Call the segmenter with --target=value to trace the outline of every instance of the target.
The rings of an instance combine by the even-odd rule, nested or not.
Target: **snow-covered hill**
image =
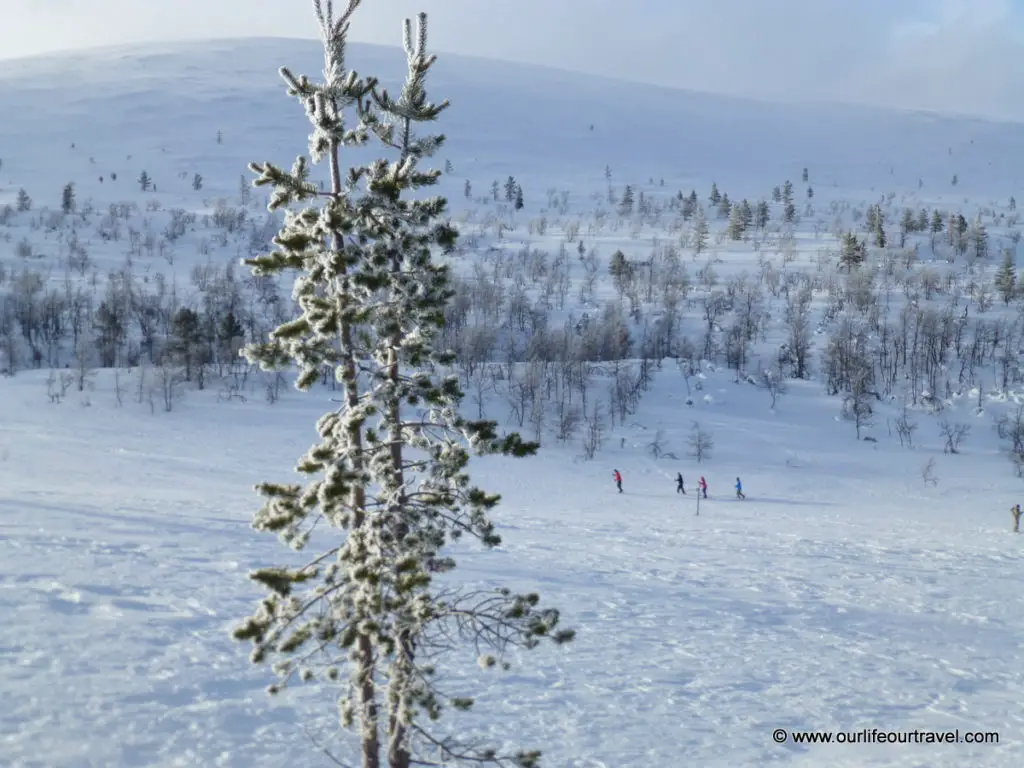
[[[1005,196],[1017,191],[1024,169],[1024,126],[845,106],[780,105],[616,81],[526,65],[444,55],[435,68],[432,92],[453,102],[442,127],[450,138],[449,154],[459,173],[480,180],[514,175],[530,187],[600,180],[605,166],[638,178],[672,178],[678,185],[716,180],[744,196],[758,194],[765,180],[780,181],[803,167],[813,167],[818,185],[870,189],[917,188],[919,178],[931,194],[947,192],[952,175],[959,175],[959,190]],[[0,178],[30,180],[40,201],[73,177],[83,184],[114,170],[133,180],[148,162],[172,172],[197,172],[233,191],[239,167],[256,158],[289,162],[300,148],[295,137],[306,134],[304,115],[288,102],[276,72],[279,65],[315,75],[323,66],[317,42],[280,39],[254,39],[122,48],[0,62],[0,155],[6,163]],[[356,69],[397,84],[405,74],[402,52],[390,47],[351,44],[348,62]],[[223,131],[225,145],[215,146],[216,132]],[[166,180],[165,190],[189,188]]]
[[[477,460],[474,479],[505,496],[497,516],[505,544],[496,553],[459,545],[459,573],[474,583],[536,588],[580,635],[567,649],[536,651],[498,680],[467,662],[453,671],[460,689],[480,696],[466,728],[512,746],[543,747],[548,768],[652,768],[666,766],[1017,766],[1023,762],[1021,538],[1011,534],[1009,508],[1023,491],[1002,438],[1024,400],[1024,317],[1019,289],[999,302],[996,279],[1002,248],[1015,260],[1019,226],[1011,197],[1024,170],[1024,126],[838,106],[781,106],[619,82],[520,65],[442,56],[430,95],[450,99],[442,190],[451,197],[462,245],[452,260],[460,280],[453,335],[472,410],[541,439],[541,457],[519,462]],[[237,260],[265,248],[276,225],[241,180],[249,160],[290,161],[304,151],[308,124],[275,75],[279,65],[314,74],[320,65],[317,43],[281,39],[172,44],[0,62],[0,366],[14,375],[0,380],[0,766],[272,766],[329,764],[313,741],[338,750],[329,691],[266,697],[267,670],[253,667],[228,633],[260,597],[244,572],[289,557],[273,539],[249,530],[257,480],[286,481],[334,392],[294,393],[284,379],[241,366],[234,352],[288,314],[288,285],[247,280]],[[866,730],[998,733],[998,744],[775,744],[773,729],[839,733]],[[712,182],[734,202],[766,200],[770,221],[727,236],[728,215],[707,200]],[[856,427],[838,350],[872,367],[871,410]],[[351,45],[352,66],[397,82],[404,65],[398,49]],[[870,240],[864,267],[839,270],[840,236],[850,230]],[[175,347],[183,308],[200,324],[188,375]],[[680,200],[693,188],[710,227],[704,244]],[[688,450],[694,422],[714,438],[712,454],[699,464]],[[490,193],[512,175],[525,190],[522,212]],[[771,194],[788,179],[796,186],[793,222]],[[970,427],[957,453],[944,453],[943,425]],[[807,337],[807,376],[799,380],[792,347]],[[711,488],[698,516],[693,488],[702,474]],[[902,416],[918,425],[910,447],[897,437]],[[62,187],[74,183],[75,210],[60,212]],[[923,211],[940,229],[901,225]],[[884,248],[866,221],[883,215]],[[627,267],[614,278],[608,270],[617,249]],[[788,386],[773,398],[765,371]],[[686,475],[688,495],[675,494],[675,472]],[[626,477],[621,497],[610,480],[613,468]],[[749,498],[732,498],[737,475]],[[16,211],[20,188],[33,204]],[[143,170],[157,189],[139,190]]]

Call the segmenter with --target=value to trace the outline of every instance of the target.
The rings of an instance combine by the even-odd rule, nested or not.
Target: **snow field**
[[[915,469],[939,444],[911,451],[854,441],[848,423],[827,423],[835,402],[799,386],[769,414],[762,392],[712,372],[705,381],[728,405],[682,405],[681,377],[666,365],[634,425],[613,434],[600,461],[579,464],[567,448],[515,463],[477,460],[479,482],[506,495],[498,514],[505,543],[496,553],[459,545],[460,579],[536,588],[580,634],[568,649],[532,653],[500,681],[468,665],[456,676],[479,694],[478,713],[467,721],[509,743],[544,746],[550,766],[652,766],[685,759],[704,765],[1013,765],[1021,758],[1018,654],[1024,614],[1015,579],[1021,565],[1020,540],[1009,532],[1008,505],[979,504],[975,477],[998,458],[993,446],[938,460],[939,487],[926,489]],[[277,765],[312,744],[296,722],[311,713],[327,738],[327,701],[306,690],[271,699],[264,694],[265,670],[250,668],[227,632],[259,596],[243,577],[246,569],[287,557],[274,541],[246,528],[256,497],[243,490],[258,479],[287,478],[289,462],[302,452],[328,393],[288,394],[276,405],[219,403],[213,393],[195,393],[172,414],[153,414],[135,402],[116,409],[108,382],[99,384],[90,406],[45,404],[43,377],[29,373],[3,383],[5,501],[0,519],[3,627],[0,644],[11,663],[3,677],[16,705],[3,713],[4,751],[14,765]],[[769,737],[774,729],[996,730],[999,745],[776,746]],[[698,417],[717,439],[713,459],[701,465],[682,457],[691,417]],[[711,497],[695,517],[694,496],[678,497],[672,476],[708,476]],[[644,453],[645,438],[657,426],[681,459],[655,462]],[[1012,498],[1017,482],[1006,469],[985,495]],[[742,475],[749,500],[731,499],[731,477]],[[609,476],[613,465],[623,471],[626,494],[617,495]]]

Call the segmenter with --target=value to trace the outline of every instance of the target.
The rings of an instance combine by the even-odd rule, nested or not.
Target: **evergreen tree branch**
[[[252,164],[256,185],[272,187],[270,207],[285,209],[285,221],[270,253],[246,262],[257,277],[296,272],[293,294],[299,313],[273,330],[266,341],[245,348],[246,358],[268,370],[297,367],[296,388],[307,391],[329,368],[343,387],[339,407],[317,421],[318,440],[296,464],[305,484],[262,484],[256,488],[266,501],[252,521],[255,529],[275,533],[293,549],[303,549],[324,523],[342,532],[342,539],[298,569],[262,568],[250,575],[270,592],[234,635],[253,642],[253,662],[271,661],[281,689],[294,679],[339,681],[342,667],[349,671],[339,702],[342,726],[356,731],[363,768],[410,768],[417,748],[446,746],[445,760],[496,760],[493,750],[461,747],[454,739],[430,741],[417,720],[439,718],[446,702],[456,710],[470,707],[470,699],[445,696],[433,680],[433,660],[463,642],[502,657],[508,647],[533,648],[545,638],[559,644],[572,640],[572,632],[558,629],[559,612],[537,607],[539,597],[508,592],[468,593],[439,588],[433,580],[456,566],[444,548],[467,534],[492,547],[501,542],[488,515],[501,498],[472,485],[467,470],[471,453],[530,456],[538,447],[515,434],[499,435],[496,422],[464,419],[459,412],[463,396],[456,376],[438,373],[454,361],[439,341],[447,307],[455,294],[448,267],[435,259],[453,249],[459,233],[444,219],[448,204],[442,196],[412,198],[411,193],[435,185],[441,173],[416,166],[443,144],[443,136],[416,135],[415,125],[434,121],[449,104],[428,102],[424,83],[436,57],[427,54],[426,16],[421,14],[415,40],[409,21],[405,27],[408,76],[397,99],[345,67],[346,39],[356,0],[338,17],[330,0],[314,0],[324,44],[324,82],[280,70],[290,95],[301,101],[313,129],[309,137],[310,161],[300,156],[289,173],[269,163]],[[380,159],[341,172],[340,150],[365,144],[372,136],[398,159]],[[329,165],[331,187],[325,192],[311,181],[309,162]],[[537,753],[523,753],[514,765],[532,765]],[[498,660],[486,654],[481,663],[492,667]]]

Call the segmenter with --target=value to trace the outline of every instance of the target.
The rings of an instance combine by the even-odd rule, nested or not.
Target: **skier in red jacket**
[[[613,472],[613,477],[618,489],[619,494],[623,492],[622,487],[622,476],[616,468]]]

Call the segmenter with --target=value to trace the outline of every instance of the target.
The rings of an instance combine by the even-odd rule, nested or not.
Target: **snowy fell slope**
[[[442,54],[434,71],[431,93],[452,102],[442,125],[450,140],[449,156],[460,173],[478,180],[516,175],[527,186],[599,179],[606,165],[638,177],[715,180],[728,185],[734,197],[763,193],[763,181],[793,177],[794,168],[813,167],[818,186],[839,185],[846,188],[904,187],[948,190],[951,176],[958,173],[961,190],[1011,195],[1024,173],[1024,126],[848,106],[779,105],[617,81],[538,67]],[[117,171],[132,180],[155,153],[165,154],[172,171],[201,172],[211,183],[223,178],[233,191],[236,176],[250,160],[289,162],[302,147],[295,139],[308,129],[300,108],[289,103],[275,70],[281,65],[315,76],[323,66],[317,42],[282,38],[169,44],[0,61],[0,155],[5,163],[0,179],[29,175],[40,184],[61,185],[68,180]],[[381,76],[385,83],[398,84],[405,73],[402,52],[394,48],[352,43],[348,61],[357,71]],[[225,146],[211,148],[217,130],[225,132]],[[76,156],[66,155],[69,142],[78,142]]]

